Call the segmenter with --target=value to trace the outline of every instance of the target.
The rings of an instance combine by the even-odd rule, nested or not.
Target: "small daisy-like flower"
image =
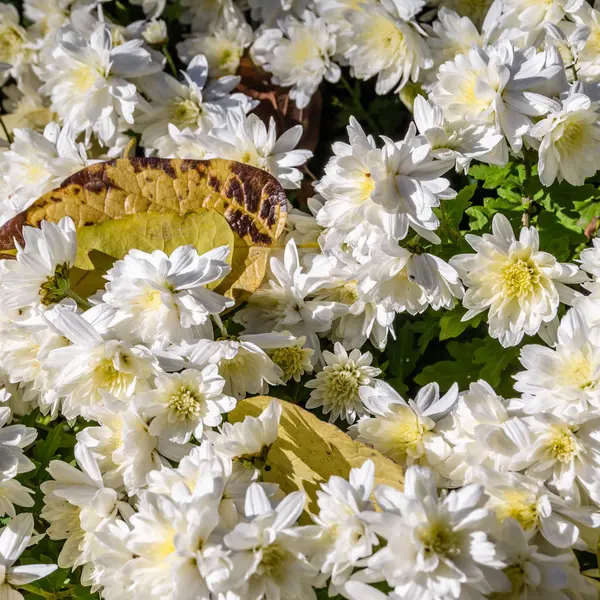
[[[76,237],[74,223],[70,217],[65,217],[57,224],[42,221],[40,229],[29,227],[23,227],[24,248],[17,243],[17,252],[16,261],[0,261],[0,296],[2,305],[7,308],[19,309],[33,307],[47,307],[57,303],[69,295],[69,270],[75,261],[76,251]]]
[[[354,349],[349,354],[339,342],[334,345],[334,352],[324,351],[323,355],[326,365],[314,380],[307,382],[305,386],[314,389],[306,405],[310,410],[321,406],[324,413],[329,415],[329,421],[333,423],[339,418],[353,423],[357,417],[366,414],[359,392],[361,386],[374,386],[374,378],[381,373],[380,369],[370,366],[373,358],[370,352],[362,354],[359,349]]]
[[[179,373],[159,375],[156,380],[156,389],[140,396],[140,404],[143,411],[148,417],[154,417],[149,427],[149,434],[159,437],[165,437],[176,443],[187,443],[193,435],[200,440],[205,426],[214,427],[222,422],[221,414],[230,411],[235,407],[236,401],[233,397],[224,395],[225,380],[219,376],[217,365],[208,365],[201,371],[189,369]]]
[[[467,290],[462,303],[468,310],[462,321],[468,320],[488,309],[489,334],[505,347],[517,345],[525,335],[535,335],[545,323],[555,320],[560,301],[570,305],[576,293],[564,284],[582,282],[587,278],[575,265],[559,262],[550,254],[539,250],[539,236],[536,228],[522,228],[518,241],[508,220],[504,215],[495,214],[492,225],[492,234],[485,234],[481,237],[468,234],[465,239],[477,253],[453,256],[449,263],[456,268]]]

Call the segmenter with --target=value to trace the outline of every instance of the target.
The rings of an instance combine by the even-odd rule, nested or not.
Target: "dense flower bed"
[[[600,237],[600,12],[583,0],[432,1],[418,0],[25,0],[0,6],[0,78],[2,96],[0,182],[0,599],[213,600],[479,600],[593,600],[600,595]]]

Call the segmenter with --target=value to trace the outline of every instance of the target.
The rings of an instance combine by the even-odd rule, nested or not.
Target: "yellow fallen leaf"
[[[169,254],[181,245],[193,245],[201,254],[219,246],[227,245],[233,251],[234,239],[233,233],[222,216],[217,213],[202,209],[196,212],[181,216],[173,213],[169,214],[147,213],[132,215],[116,220],[107,221],[91,226],[80,227],[77,231],[78,250],[75,266],[84,269],[90,269],[94,267],[87,254],[92,250],[96,250],[120,260],[133,248],[146,252],[161,250]]]
[[[213,211],[202,209],[196,212],[181,216],[175,214],[141,213],[78,228],[77,233],[77,255],[75,265],[76,270],[71,274],[72,289],[85,298],[105,285],[103,276],[116,260],[121,259],[133,248],[146,252],[161,250],[169,254],[181,245],[193,245],[200,254],[220,246],[228,246],[230,250],[229,263],[234,257],[234,235],[223,216]]]
[[[23,225],[38,226],[42,220],[57,222],[64,216],[70,216],[78,228],[141,213],[154,213],[183,215],[205,209],[221,214],[234,232],[237,255],[233,257],[232,273],[220,288],[220,292],[239,299],[256,289],[264,276],[271,247],[282,233],[286,222],[287,199],[278,181],[265,171],[241,163],[219,159],[205,161],[133,157],[93,165],[71,176],[58,188],[44,195],[25,211],[0,228],[0,253],[13,247],[13,238],[22,241]]]
[[[401,467],[390,459],[366,445],[353,440],[334,425],[322,421],[313,414],[298,406],[278,399],[282,406],[282,412],[279,429],[279,437],[270,450],[262,474],[265,481],[279,484],[283,491],[287,493],[297,490],[304,490],[309,498],[308,511],[317,513],[316,493],[321,483],[328,480],[331,475],[338,475],[347,479],[351,468],[361,466],[366,459],[371,459],[375,465],[376,484],[386,484],[402,490],[403,474]],[[274,398],[259,396],[240,401],[234,410],[227,415],[230,422],[242,421],[246,415],[258,416]]]

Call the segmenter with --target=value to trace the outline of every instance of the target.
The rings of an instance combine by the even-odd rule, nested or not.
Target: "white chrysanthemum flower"
[[[600,526],[600,514],[590,507],[571,505],[548,490],[541,481],[518,473],[507,473],[499,474],[491,470],[482,469],[477,473],[476,482],[484,486],[489,498],[487,506],[494,511],[501,522],[510,519],[515,519],[532,538],[538,531],[549,543],[558,548],[587,547],[580,539],[579,525],[589,528],[594,528]]]
[[[266,333],[274,331],[289,331],[296,335],[306,335],[310,347],[316,348],[320,347],[316,333],[322,333],[331,329],[332,320],[346,311],[346,306],[335,302],[322,302],[306,298],[323,284],[321,279],[302,272],[296,245],[293,239],[286,243],[283,262],[273,257],[270,262],[273,278],[253,293],[246,307],[236,313],[233,320],[243,325],[249,333]]]
[[[140,77],[161,71],[161,62],[155,62],[152,54],[143,47],[143,40],[131,40],[119,45],[113,44],[109,28],[105,24],[101,24],[86,40],[70,26],[62,29],[59,34],[55,46],[43,67],[42,76],[45,82],[40,91],[52,97],[52,108],[77,132],[95,132],[102,145],[111,145],[117,137],[119,117],[129,124],[133,124],[133,113],[140,99],[136,87],[128,78]]]
[[[364,265],[359,288],[365,297],[380,301],[388,302],[396,312],[407,312],[414,315],[422,313],[430,306],[435,310],[452,308],[456,298],[462,298],[464,290],[460,282],[459,275],[455,269],[443,260],[432,254],[418,252],[414,253],[396,244],[388,242],[373,250],[370,262]]]
[[[525,413],[533,415],[543,412],[551,412],[559,416],[575,419],[586,415],[588,411],[600,409],[600,347],[591,341],[589,328],[584,318],[576,309],[571,309],[562,320],[557,333],[558,341],[554,348],[538,345],[528,345],[521,348],[520,361],[526,370],[515,374],[515,389],[522,393],[522,409]]]
[[[229,113],[226,125],[214,129],[207,135],[202,137],[201,144],[205,147],[207,155],[242,162],[266,171],[275,177],[285,189],[299,188],[304,174],[299,170],[312,155],[312,151],[296,148],[302,135],[302,125],[296,125],[277,137],[274,119],[270,118],[268,127],[257,115],[253,114],[247,116]]]
[[[375,572],[393,588],[395,598],[404,598],[411,594],[416,598],[468,597],[478,598],[500,589],[485,576],[489,569],[499,569],[505,566],[499,553],[487,534],[490,511],[483,508],[486,499],[482,487],[474,484],[438,497],[434,476],[428,469],[412,466],[406,470],[403,493],[388,486],[379,486],[374,494],[382,513],[364,513],[363,518],[369,522],[376,533],[386,540],[387,544],[366,561],[369,571]],[[356,592],[365,589],[350,580],[345,589],[352,600],[370,597]]]
[[[380,3],[361,3],[346,12],[345,17],[351,25],[342,31],[344,58],[348,61],[354,77],[365,80],[377,76],[376,93],[383,94],[403,88],[409,80],[418,81],[420,70],[429,68],[433,65],[423,32],[412,19],[414,15],[410,3],[406,4],[389,0],[384,0]]]
[[[200,371],[193,369],[188,369],[178,373],[159,375],[155,381],[156,389],[142,394],[138,397],[138,404],[145,415],[151,420],[148,431],[151,435],[161,438],[166,438],[175,443],[187,443],[193,435],[197,440],[201,439],[205,427],[214,427],[220,424],[222,420],[221,414],[228,412],[235,407],[236,399],[222,394],[226,382],[219,374],[217,366],[212,363]]]
[[[493,164],[505,164],[508,160],[505,145],[502,145],[503,136],[495,131],[493,127],[484,124],[474,125],[464,120],[458,120],[450,121],[446,120],[440,108],[430,103],[420,95],[415,98],[413,106],[414,118],[415,123],[420,133],[425,136],[432,150],[433,156],[440,159],[452,159],[456,161],[456,172],[467,172],[472,159]]]
[[[211,31],[215,23],[231,14],[236,12],[236,8],[232,0],[182,0],[181,5],[183,9],[181,17],[181,22],[187,24],[191,24],[192,31],[206,34]]]
[[[400,240],[407,236],[409,227],[433,243],[439,243],[439,239],[434,232],[440,223],[433,210],[443,200],[454,198],[456,194],[452,189],[448,180],[441,176],[453,167],[454,160],[440,160],[432,157],[431,148],[424,138],[416,135],[416,127],[412,122],[404,139],[398,143],[384,137],[384,146],[381,153],[381,162],[371,174],[375,183],[370,197],[379,210],[374,214],[369,212],[366,216],[370,223],[379,227],[396,240]]]
[[[136,393],[150,388],[150,380],[157,371],[156,359],[147,348],[140,346],[132,346],[114,337],[114,332],[105,328],[107,318],[97,308],[104,309],[103,304],[80,315],[60,307],[46,313],[54,328],[71,342],[69,346],[53,349],[44,360],[42,366],[48,370],[50,374],[52,387],[63,400],[61,410],[64,416],[70,420],[82,414],[92,418],[94,406],[102,403],[102,393],[109,393],[121,400],[129,399]]]
[[[467,320],[483,312],[488,311],[489,334],[505,347],[517,345],[525,335],[535,335],[545,323],[555,320],[560,301],[570,305],[576,293],[564,283],[579,283],[585,280],[585,276],[574,264],[560,263],[550,254],[539,250],[539,236],[535,227],[523,228],[517,241],[508,219],[499,213],[494,216],[492,224],[492,234],[485,234],[481,237],[468,234],[465,239],[477,253],[455,255],[449,262],[456,268],[466,288],[463,304],[468,310],[462,320]]]
[[[465,16],[460,16],[445,3],[437,12],[437,20],[430,26],[424,26],[430,35],[427,42],[432,54],[434,64],[432,70],[425,71],[423,75],[427,78],[435,76],[438,66],[449,60],[453,60],[457,54],[466,54],[472,46],[484,47],[484,38],[472,21],[472,13]]]
[[[18,474],[32,471],[35,467],[33,463],[24,453],[24,449],[32,443],[37,438],[37,431],[33,428],[18,424],[12,425],[6,425],[11,417],[11,408],[4,406],[0,408],[0,481],[6,481],[14,478]]]
[[[86,151],[83,143],[76,143],[72,132],[68,126],[61,128],[55,123],[49,123],[42,134],[29,129],[16,129],[13,133],[14,140],[9,151],[0,154],[0,168],[5,171],[4,178],[8,193],[6,200],[10,205],[13,212],[17,214],[30,206],[40,196],[56,187],[68,176],[98,161],[87,159]]]
[[[0,327],[0,335],[2,335],[2,344],[0,348],[0,365],[9,375],[10,383],[28,384],[31,386],[33,394],[46,392],[49,388],[48,374],[42,366],[42,362],[51,350],[68,345],[68,341],[49,327],[47,321],[38,316],[29,320],[12,323],[5,327]]]
[[[328,336],[334,342],[340,341],[345,348],[360,348],[369,339],[378,349],[383,349],[386,345],[388,334],[393,334],[393,321],[395,314],[391,301],[387,298],[375,300],[375,294],[369,292],[364,293],[359,281],[362,277],[360,264],[344,253],[343,257],[337,256],[328,278],[313,294],[315,300],[323,302],[334,302],[338,305],[345,306],[346,310],[334,322]],[[313,263],[312,267],[318,272],[320,266],[317,259]],[[336,254],[340,247],[333,248],[328,250]],[[326,260],[331,260],[332,256],[328,256]],[[327,253],[324,246],[323,250]]]
[[[361,512],[373,510],[371,498],[374,484],[375,467],[371,460],[366,460],[361,467],[351,469],[348,480],[338,476],[331,476],[327,482],[320,485],[321,489],[316,491],[319,513],[312,517],[320,529],[318,538],[316,542],[317,550],[311,553],[311,563],[318,567],[321,573],[331,576],[329,595],[334,596],[362,559],[369,557],[378,543],[378,538],[361,517]]]
[[[6,85],[1,89],[5,97],[1,104],[5,113],[2,117],[7,130],[11,133],[17,129],[32,129],[41,133],[49,123],[55,120],[56,116],[50,108],[48,103],[37,90],[28,85],[22,85],[20,88],[16,85]],[[5,139],[5,133],[1,130],[0,138]]]
[[[266,352],[271,359],[281,370],[280,378],[283,383],[287,383],[291,379],[299,383],[303,374],[312,373],[314,364],[318,358],[314,349],[306,347],[307,336],[295,336],[287,331],[264,334],[252,334],[241,336],[241,340],[255,344]]]
[[[169,353],[173,353],[180,356],[185,356],[190,360],[182,363],[201,370],[208,364],[218,365],[219,374],[225,381],[223,392],[238,399],[244,398],[248,395],[265,393],[268,389],[268,385],[277,385],[280,381],[281,371],[263,350],[250,341],[242,339],[224,339],[213,341],[205,339],[190,345],[183,345],[169,349]]]
[[[434,468],[437,463],[444,460],[449,456],[451,448],[436,427],[437,422],[452,411],[458,399],[458,387],[455,383],[446,394],[440,397],[439,388],[435,383],[429,384],[421,389],[414,400],[405,401],[389,384],[379,381],[372,387],[360,387],[359,393],[366,410],[373,416],[363,418],[350,428],[350,434],[358,440],[371,446],[403,466],[418,464]]]
[[[571,93],[562,103],[562,107],[558,108],[532,128],[531,135],[540,140],[538,169],[540,180],[546,186],[550,185],[557,179],[561,181],[565,180],[572,185],[577,186],[582,185],[588,177],[593,176],[599,168],[595,157],[600,151],[600,117],[597,111],[600,104],[591,101],[589,97],[580,93]]]
[[[161,15],[166,5],[166,0],[131,0],[131,4],[141,6],[143,10],[145,15],[150,19],[155,19]]]
[[[25,564],[18,566],[13,566],[26,548],[30,545],[34,530],[34,519],[30,513],[24,513],[15,517],[4,527],[0,531],[0,567],[2,574],[0,581],[0,596],[9,600],[25,600],[18,588],[31,583],[49,575],[57,569],[57,564]]]
[[[565,16],[577,13],[582,7],[584,0],[503,0],[500,4],[502,5],[503,13],[500,22],[501,26],[506,29],[515,28],[528,32],[538,31],[546,24],[556,24],[562,21]]]
[[[375,378],[381,373],[380,369],[371,366],[373,358],[370,352],[362,353],[357,349],[352,350],[349,354],[339,342],[334,345],[334,352],[324,351],[323,358],[326,363],[322,371],[317,374],[316,378],[306,383],[306,387],[313,389],[306,405],[307,409],[321,408],[324,414],[329,416],[329,422],[334,423],[338,418],[353,423],[357,417],[364,416],[367,411],[359,392],[360,388],[367,386],[371,387],[375,385]]]
[[[74,223],[70,217],[64,217],[58,224],[42,221],[40,229],[26,226],[23,229],[24,248],[17,243],[16,261],[8,260],[0,261],[0,305],[10,309],[45,308],[57,303],[70,295],[69,272],[75,261],[77,245]]]
[[[600,5],[596,4],[596,8],[594,8],[587,3],[584,3],[580,10],[571,16],[577,25],[575,31],[568,39],[575,38],[575,59],[575,69],[578,80],[589,82],[597,82],[600,78],[600,64],[598,60],[598,55],[600,51],[600,9]],[[570,64],[565,61],[566,66]]]
[[[592,412],[584,423],[576,424],[562,420],[550,414],[541,414],[525,418],[531,433],[532,440],[525,454],[527,462],[532,465],[527,469],[527,474],[546,482],[549,487],[571,502],[579,504],[588,496],[596,505],[600,505],[600,444],[597,433],[600,422],[600,417]]]
[[[161,73],[143,81],[144,90],[150,99],[150,103],[140,103],[140,114],[136,118],[135,129],[142,133],[141,143],[148,151],[154,151],[163,156],[172,154],[175,150],[169,131],[169,125],[197,133],[206,132],[219,125],[224,125],[230,112],[236,112],[242,117],[254,106],[248,97],[240,93],[231,93],[239,81],[239,77],[227,76],[207,84],[208,72],[208,63],[205,56],[199,54],[191,60],[186,71],[182,72],[185,81],[182,83],[169,74]]]
[[[31,31],[42,37],[47,41],[52,40],[52,34],[56,33],[60,28],[68,22],[70,15],[71,7],[74,3],[73,0],[24,0],[23,5],[23,14],[33,25]]]
[[[300,110],[307,107],[323,79],[334,84],[339,80],[341,72],[339,66],[330,59],[336,52],[335,26],[307,11],[303,13],[301,21],[292,16],[288,16],[285,21],[280,21],[278,29],[266,29],[258,37],[250,50],[253,62],[272,74],[272,82],[283,87],[291,87],[290,96]]]
[[[281,404],[276,400],[272,400],[268,407],[257,417],[246,416],[243,421],[234,423],[225,423],[220,427],[219,432],[207,432],[206,436],[212,442],[217,453],[240,462],[246,466],[261,469],[265,464],[270,448],[278,438],[278,427],[282,411]]]
[[[376,209],[371,199],[375,184],[372,173],[381,163],[381,150],[377,149],[373,137],[366,135],[355,117],[351,117],[347,128],[349,143],[335,142],[332,146],[333,154],[325,167],[324,176],[315,184],[315,188],[325,201],[322,207],[316,215],[317,223],[323,227],[330,227],[351,231],[366,219],[368,212]]]
[[[26,30],[20,26],[20,18],[18,10],[12,4],[6,3],[0,3],[0,63],[4,63],[10,67],[9,69],[3,69],[4,73],[3,77],[10,75],[19,80],[26,71],[28,66],[34,55],[33,50],[33,45]],[[4,84],[4,79],[0,79]]]
[[[232,17],[222,18],[213,25],[208,32],[190,36],[177,44],[177,51],[182,61],[189,63],[195,55],[201,54],[206,57],[209,69],[209,77],[219,77],[236,74],[245,50],[251,45],[254,39],[254,33],[251,27],[244,18],[239,18],[235,12]]]
[[[314,598],[318,572],[307,560],[299,549],[302,533],[295,525],[304,508],[305,496],[304,492],[292,492],[273,509],[265,492],[259,484],[254,483],[247,490],[245,509],[247,522],[241,523],[224,536],[225,545],[231,550],[230,560],[233,566],[231,583],[238,597],[248,600],[259,600],[265,598]]]
[[[150,598],[154,600],[173,600],[177,598],[194,597],[204,600],[211,597],[210,586],[213,581],[220,582],[226,575],[231,566],[226,560],[226,555],[219,546],[211,543],[211,537],[219,524],[218,495],[210,489],[210,478],[205,481],[203,493],[196,495],[192,503],[179,503],[166,496],[150,494],[143,494],[138,510],[130,519],[131,531],[125,544],[135,558],[126,566],[132,581],[130,587],[134,598]]]
[[[35,503],[32,497],[34,491],[26,487],[15,479],[0,482],[0,514],[2,517],[9,516],[14,518],[16,515],[15,505],[22,507],[29,508],[33,507]]]
[[[147,43],[151,45],[159,45],[167,43],[168,39],[168,32],[166,22],[161,19],[151,19],[145,26],[142,33],[142,36]]]
[[[146,486],[146,477],[152,470],[161,468],[169,464],[167,460],[180,461],[194,447],[189,444],[175,444],[166,439],[160,439],[150,434],[147,420],[140,415],[140,411],[129,400],[125,404],[104,393],[102,403],[91,407],[90,411],[93,419],[98,425],[85,428],[77,434],[78,443],[87,447],[94,455],[106,484],[119,492],[126,491],[131,496]]]
[[[101,524],[95,533],[94,546],[94,568],[90,576],[90,583],[102,589],[101,595],[104,600],[123,600],[123,590],[128,589],[131,583],[131,579],[124,567],[135,557],[125,545],[131,529],[126,522],[118,519]]]
[[[178,343],[196,337],[212,337],[211,315],[218,315],[226,308],[233,305],[233,301],[207,288],[208,284],[223,279],[231,269],[225,261],[230,252],[227,246],[216,248],[200,255],[193,246],[180,246],[168,256],[159,250],[148,253],[132,249],[123,260],[117,261],[105,276],[108,281],[102,300],[116,311],[113,324],[123,337],[158,347],[171,343]]]
[[[105,486],[100,472],[93,456],[87,448],[77,445],[75,449],[77,467],[59,460],[52,460],[47,469],[52,478],[42,483],[40,487],[44,495],[44,504],[40,516],[51,524],[46,532],[51,540],[66,540],[57,559],[59,567],[66,568],[77,567],[90,561],[95,530],[108,520],[116,516],[118,508],[118,496],[115,490]]]
[[[483,380],[471,384],[469,390],[461,394],[453,412],[437,424],[437,429],[452,447],[452,451],[443,463],[436,463],[436,470],[449,480],[454,488],[474,481],[479,466],[484,466],[501,473],[508,471],[523,469],[528,463],[522,456],[523,451],[531,444],[529,430],[523,421],[509,413],[506,401],[495,394],[494,390]]]
[[[505,565],[500,576],[506,579],[509,584],[507,591],[499,596],[513,599],[522,598],[543,598],[554,599],[571,597],[576,598],[592,598],[598,593],[590,588],[594,585],[581,574],[576,557],[572,551],[559,550],[539,537],[533,537],[513,519],[509,518],[504,521],[500,530],[495,533],[494,538],[497,548],[503,554]],[[490,576],[496,578],[500,575],[496,571]]]
[[[516,50],[510,41],[505,40],[494,46],[489,46],[484,49],[473,47],[465,54],[459,54],[453,60],[440,65],[436,81],[429,98],[441,109],[448,120],[464,120],[473,124],[486,123],[493,126],[505,136],[511,148],[516,152],[521,150],[524,136],[531,131],[533,124],[531,117],[540,117],[556,107],[556,101],[533,91],[537,86],[553,77],[561,69],[557,66],[546,66],[545,53]]]

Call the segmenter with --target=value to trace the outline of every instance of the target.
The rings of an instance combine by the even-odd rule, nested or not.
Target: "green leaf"
[[[405,379],[415,367],[418,355],[415,351],[415,334],[411,326],[410,322],[404,322],[401,327],[396,328],[396,339],[387,345],[386,352],[389,361],[387,373],[401,380]]]
[[[467,321],[462,321],[465,311],[460,305],[451,311],[448,311],[441,317],[440,322],[441,329],[439,339],[442,341],[448,339],[455,338],[459,336],[470,327],[478,327],[485,315],[481,314]]]
[[[506,166],[486,165],[475,165],[469,168],[469,175],[484,182],[483,187],[487,189],[494,189],[499,187],[506,183],[514,169],[514,165],[509,162]]]

